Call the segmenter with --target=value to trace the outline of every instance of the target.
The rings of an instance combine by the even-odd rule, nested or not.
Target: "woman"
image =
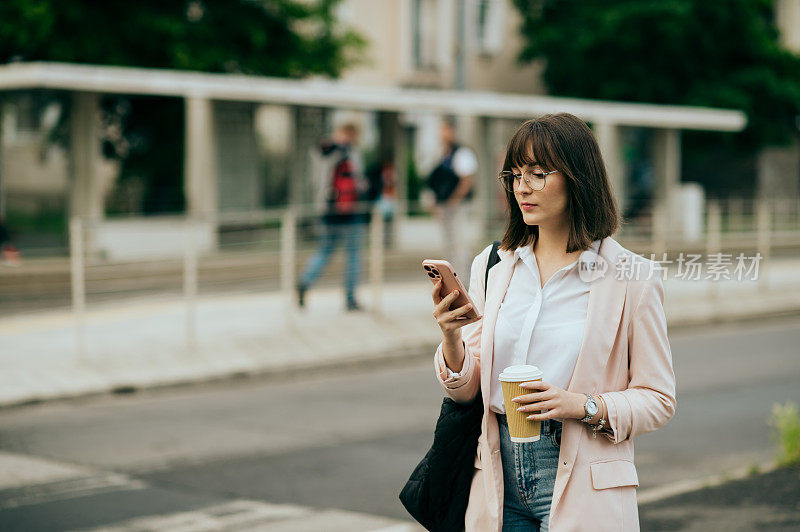
[[[509,143],[500,180],[507,192],[508,209],[507,228],[499,249],[500,261],[489,272],[487,287],[483,287],[490,245],[472,263],[469,293],[483,319],[477,320],[462,318],[469,306],[448,310],[456,294],[442,294],[440,283],[433,288],[434,314],[444,336],[435,356],[436,375],[450,398],[467,404],[483,389],[484,413],[465,523],[466,530],[630,531],[639,529],[636,497],[637,475],[633,460],[633,438],[665,425],[676,409],[675,383],[663,304],[663,286],[657,264],[630,252],[610,237],[619,228],[619,216],[598,146],[588,126],[572,114],[555,114],[528,121],[519,128]],[[530,419],[542,421],[542,439],[531,443],[510,442],[498,375],[507,365],[534,364],[544,371],[543,381],[526,383],[530,393],[514,398]]]

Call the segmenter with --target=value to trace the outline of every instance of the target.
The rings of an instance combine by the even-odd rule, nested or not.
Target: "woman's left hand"
[[[532,393],[515,397],[511,400],[520,404],[519,410],[528,413],[527,420],[539,420],[556,418],[567,419],[581,419],[585,416],[584,406],[586,399],[585,395],[567,391],[542,381],[532,381],[520,384],[522,388],[531,389]],[[547,410],[545,413],[540,410]]]

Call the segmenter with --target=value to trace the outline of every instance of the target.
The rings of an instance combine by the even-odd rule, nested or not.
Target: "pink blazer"
[[[663,283],[658,272],[648,277],[649,268],[658,265],[624,248],[612,237],[601,240],[599,255],[607,270],[598,269],[591,276],[586,328],[576,365],[567,389],[579,393],[602,394],[609,411],[608,421],[613,433],[593,437],[587,425],[575,419],[564,420],[558,466],[550,513],[550,530],[554,532],[581,531],[639,531],[636,488],[639,484],[634,461],[633,437],[655,430],[667,423],[676,410],[675,380],[663,304]],[[488,246],[472,263],[469,293],[484,316],[482,320],[461,329],[467,354],[461,376],[446,385],[447,373],[440,344],[434,359],[436,377],[450,397],[459,402],[471,402],[479,389],[488,390],[493,358],[493,336],[498,312],[513,273],[513,252],[499,250],[501,261],[490,270],[485,301],[483,284],[489,250]],[[489,395],[483,394],[484,413],[465,523],[466,531],[500,531],[502,527],[503,479],[498,425],[488,406]],[[640,277],[627,275],[633,268],[639,268]]]

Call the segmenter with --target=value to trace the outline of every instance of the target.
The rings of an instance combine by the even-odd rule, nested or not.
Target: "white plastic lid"
[[[499,380],[509,382],[517,382],[536,379],[543,377],[543,372],[538,367],[531,365],[514,365],[506,368],[499,376]]]

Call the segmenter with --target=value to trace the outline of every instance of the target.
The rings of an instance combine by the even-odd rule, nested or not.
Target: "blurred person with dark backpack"
[[[457,142],[454,121],[445,118],[440,127],[440,137],[443,149],[442,157],[427,179],[427,185],[433,192],[435,199],[433,214],[439,220],[442,230],[445,255],[457,272],[463,272],[466,277],[471,261],[471,250],[464,229],[470,217],[471,200],[473,196],[474,181],[478,168],[477,157],[472,149]]]
[[[306,292],[314,283],[327,265],[338,244],[343,243],[347,256],[345,275],[346,307],[348,311],[362,310],[354,295],[360,271],[360,254],[366,218],[363,202],[369,187],[363,175],[363,164],[356,148],[359,134],[358,125],[346,122],[335,130],[333,138],[320,140],[315,156],[322,169],[314,173],[315,205],[323,212],[320,227],[319,248],[309,260],[297,286],[298,305],[304,308]]]

